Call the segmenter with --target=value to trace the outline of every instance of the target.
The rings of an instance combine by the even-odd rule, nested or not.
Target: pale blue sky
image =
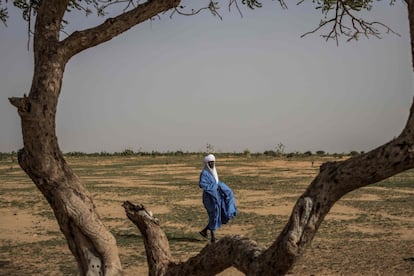
[[[213,145],[216,151],[233,152],[248,149],[255,153],[273,149],[282,142],[288,151],[324,150],[330,152],[368,151],[388,141],[399,134],[405,124],[413,96],[413,76],[411,64],[406,6],[399,2],[393,7],[386,6],[374,8],[375,18],[391,27],[402,36],[384,35],[382,40],[373,38],[347,43],[342,41],[338,48],[334,42],[326,42],[316,34],[301,38],[302,34],[315,28],[322,16],[307,6],[290,5],[288,10],[282,10],[275,1],[258,10],[245,12],[242,19],[236,10],[228,13],[225,3],[221,11],[223,22],[207,13],[197,16],[165,16],[152,22],[145,22],[111,41],[75,56],[67,65],[57,113],[57,134],[62,151],[111,152],[127,149],[149,151],[205,151],[207,143]],[[12,17],[7,28],[0,26],[0,153],[19,149],[22,144],[19,118],[15,109],[8,102],[7,98],[28,93],[32,77],[32,53],[27,51],[27,35],[24,23],[10,10]]]

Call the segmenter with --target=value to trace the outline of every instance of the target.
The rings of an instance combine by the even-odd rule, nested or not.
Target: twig
[[[339,44],[339,37],[341,34],[348,38],[346,41],[357,40],[360,35],[363,35],[368,38],[371,36],[381,39],[381,33],[380,29],[385,29],[385,33],[392,33],[398,36],[401,36],[399,34],[386,25],[380,22],[376,21],[371,22],[367,22],[362,19],[358,18],[351,12],[351,8],[347,6],[346,1],[342,0],[338,0],[336,3],[334,16],[328,20],[321,21],[318,27],[300,36],[303,37],[315,33],[327,26],[333,24],[328,34],[322,35],[326,40],[333,39],[335,40],[337,45]],[[325,11],[324,12],[326,16],[333,9],[330,7],[324,7]],[[304,2],[304,0],[301,0],[297,3],[300,4]]]

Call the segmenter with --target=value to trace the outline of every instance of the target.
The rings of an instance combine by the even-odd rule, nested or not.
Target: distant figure
[[[210,239],[211,243],[216,241],[215,234],[215,230],[221,227],[222,224],[225,224],[237,214],[237,209],[235,204],[235,200],[233,192],[225,183],[219,180],[215,165],[215,155],[209,154],[204,159],[204,167],[200,175],[199,187],[203,189],[203,204],[207,211],[209,220],[207,226],[198,233],[205,238],[208,239],[208,235],[207,230],[210,230],[211,235]]]

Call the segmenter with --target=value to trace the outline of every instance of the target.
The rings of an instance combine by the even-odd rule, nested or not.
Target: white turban
[[[213,160],[215,163],[215,156],[212,154],[210,154],[206,156],[205,155],[204,160],[205,168],[212,174],[216,181],[217,184],[218,182],[218,176],[216,168],[216,166],[215,166],[212,168],[211,169],[208,165],[208,162],[212,162]]]
[[[215,162],[215,156],[212,154],[210,154],[204,157],[204,163],[207,164],[209,162],[213,162],[211,161]]]

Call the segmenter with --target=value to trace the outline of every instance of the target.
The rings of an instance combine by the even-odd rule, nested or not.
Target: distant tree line
[[[18,161],[17,160],[17,152],[15,151],[11,151],[13,152],[0,152],[0,160],[4,160],[8,158],[10,158],[12,162]]]
[[[237,156],[258,157],[263,156],[283,158],[295,158],[318,157],[329,156],[337,158],[340,158],[344,156],[356,156],[364,153],[364,151],[351,151],[347,153],[330,153],[320,150],[314,152],[310,151],[301,152],[297,151],[293,152],[285,152],[277,149],[273,150],[267,150],[263,152],[256,152],[254,153],[247,149],[242,152],[213,152],[222,156]],[[168,151],[164,152],[160,151],[135,151],[130,149],[126,149],[120,152],[111,152],[105,151],[89,153],[78,151],[67,152],[63,154],[66,156],[76,157],[89,156],[93,157],[108,156],[148,156],[152,157],[161,156],[177,156],[200,155],[210,153],[210,151],[204,151],[194,152],[178,150],[176,151]],[[7,158],[11,158],[13,163],[17,158],[17,152],[13,151],[11,152],[0,152],[0,160],[6,160]]]

